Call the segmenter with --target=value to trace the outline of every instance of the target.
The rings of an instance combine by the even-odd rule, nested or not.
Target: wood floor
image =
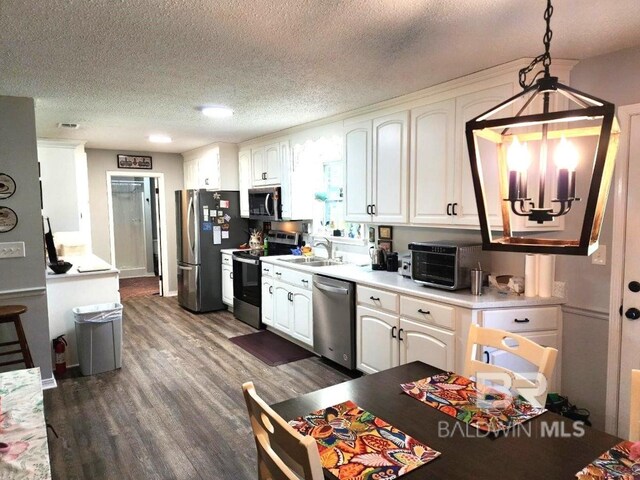
[[[57,389],[45,391],[45,416],[69,445],[65,448],[60,440],[50,439],[50,454],[54,479],[234,479],[257,479],[254,447],[241,390],[241,383],[253,380],[259,393],[269,403],[280,401],[347,380],[347,376],[335,370],[316,357],[271,368],[230,342],[228,338],[254,331],[226,312],[194,316],[179,307],[175,298],[141,297],[124,302],[124,346],[121,370],[88,377],[77,376],[61,380]]]

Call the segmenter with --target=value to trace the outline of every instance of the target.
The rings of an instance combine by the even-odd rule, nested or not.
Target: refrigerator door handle
[[[272,214],[269,209],[268,203],[271,196],[271,194],[267,194],[265,197],[265,209],[268,215],[268,216],[272,216]]]
[[[195,246],[191,238],[190,232],[192,219],[193,201],[193,197],[190,197],[187,214],[187,226],[186,224],[187,232],[187,237],[190,249],[191,249],[192,253],[193,255],[195,251]]]
[[[178,269],[188,271],[192,271],[193,269],[193,267],[186,267],[179,265],[178,264]]]

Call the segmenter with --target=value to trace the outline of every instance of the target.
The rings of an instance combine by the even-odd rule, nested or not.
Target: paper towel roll
[[[539,255],[538,268],[538,295],[544,298],[548,298],[552,296],[554,277],[554,271],[555,255]]]
[[[538,292],[538,264],[537,255],[533,254],[527,254],[525,258],[525,291],[524,293],[526,297],[533,297],[537,296]]]

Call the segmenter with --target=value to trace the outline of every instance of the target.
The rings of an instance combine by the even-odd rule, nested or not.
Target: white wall
[[[29,310],[21,318],[35,365],[40,367],[42,379],[52,378],[51,353],[45,283],[45,271],[44,250],[35,126],[34,103],[32,98],[0,97],[0,171],[10,175],[15,181],[17,186],[16,193],[8,199],[1,200],[0,204],[13,209],[19,217],[19,223],[13,231],[0,234],[0,242],[24,241],[26,253],[25,258],[6,259],[0,260],[0,305],[17,304],[26,305]],[[0,330],[0,342],[10,341],[16,339],[12,327]],[[4,368],[6,370],[22,368],[21,364]]]
[[[168,257],[167,275],[169,276],[169,291],[174,293],[177,289],[177,280],[176,221],[174,191],[183,189],[183,157],[178,154],[151,152],[135,152],[115,150],[86,149],[87,155],[91,212],[91,226],[93,253],[111,263],[109,224],[109,217],[107,197],[107,171],[117,171],[116,154],[148,155],[152,156],[153,172],[163,173],[165,181],[166,220],[168,245],[162,247],[167,249]]]

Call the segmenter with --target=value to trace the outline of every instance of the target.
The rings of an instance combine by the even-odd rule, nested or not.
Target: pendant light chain
[[[544,73],[545,78],[550,77],[550,68],[551,62],[550,49],[550,45],[553,34],[550,25],[552,15],[554,10],[550,0],[547,0],[547,7],[544,13],[544,18],[546,22],[546,28],[543,40],[545,51],[544,53],[535,57],[529,65],[519,71],[519,83],[522,88],[525,89],[532,85],[540,75]],[[538,63],[542,63],[544,70],[537,73],[531,81],[527,82],[527,76],[535,67]]]

